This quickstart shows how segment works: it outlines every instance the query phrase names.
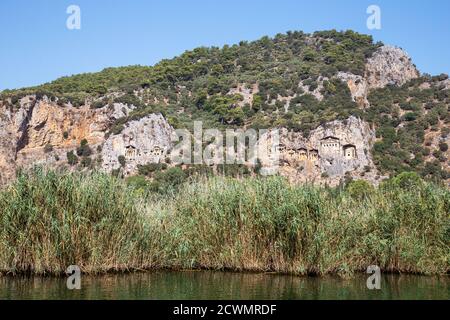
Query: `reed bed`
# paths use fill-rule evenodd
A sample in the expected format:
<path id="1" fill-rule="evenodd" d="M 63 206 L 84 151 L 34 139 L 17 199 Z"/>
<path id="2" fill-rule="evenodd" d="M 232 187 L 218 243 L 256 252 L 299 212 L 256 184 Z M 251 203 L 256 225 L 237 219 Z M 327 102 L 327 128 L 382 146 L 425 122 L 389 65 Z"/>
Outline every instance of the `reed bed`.
<path id="1" fill-rule="evenodd" d="M 162 269 L 214 269 L 242 271 L 264 271 L 305 275 L 346 274 L 365 270 L 370 265 L 379 265 L 383 271 L 428 274 L 446 274 L 450 269 L 450 192 L 447 188 L 429 183 L 422 183 L 405 188 L 391 184 L 375 189 L 361 197 L 344 190 L 330 189 L 306 185 L 294 186 L 281 177 L 236 179 L 219 177 L 206 178 L 183 185 L 179 190 L 162 195 L 134 189 L 121 180 L 101 173 L 61 173 L 37 169 L 29 173 L 22 173 L 13 184 L 0 192 L 0 271 L 7 273 L 62 274 L 69 265 L 78 265 L 85 273 Z"/>

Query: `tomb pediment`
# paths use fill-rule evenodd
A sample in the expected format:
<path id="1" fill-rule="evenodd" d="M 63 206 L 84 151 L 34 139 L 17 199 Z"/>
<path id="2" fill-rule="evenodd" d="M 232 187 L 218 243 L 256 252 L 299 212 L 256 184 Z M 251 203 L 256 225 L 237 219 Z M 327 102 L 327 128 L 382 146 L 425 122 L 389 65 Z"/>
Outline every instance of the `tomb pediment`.
<path id="1" fill-rule="evenodd" d="M 332 136 L 327 136 L 322 139 L 320 140 L 323 141 L 339 141 L 340 139 L 336 137 Z"/>

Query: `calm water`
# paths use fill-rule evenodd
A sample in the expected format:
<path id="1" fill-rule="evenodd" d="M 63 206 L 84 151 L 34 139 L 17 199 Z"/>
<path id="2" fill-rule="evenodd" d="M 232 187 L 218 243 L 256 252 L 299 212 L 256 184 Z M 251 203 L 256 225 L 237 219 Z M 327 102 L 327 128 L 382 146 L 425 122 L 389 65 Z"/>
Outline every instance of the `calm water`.
<path id="1" fill-rule="evenodd" d="M 212 272 L 200 272 L 163 272 L 143 273 L 124 275 L 113 275 L 92 277 L 82 276 L 82 289 L 78 291 L 71 291 L 66 288 L 66 280 L 61 278 L 24 278 L 0 277 L 0 299 L 163 299 L 167 300 L 174 299 L 280 299 L 446 299 L 450 299 L 450 277 L 426 277 L 406 275 L 383 275 L 381 289 L 373 291 L 366 288 L 366 275 L 357 275 L 350 279 L 343 279 L 335 277 L 316 278 L 288 276 L 284 275 Z"/>

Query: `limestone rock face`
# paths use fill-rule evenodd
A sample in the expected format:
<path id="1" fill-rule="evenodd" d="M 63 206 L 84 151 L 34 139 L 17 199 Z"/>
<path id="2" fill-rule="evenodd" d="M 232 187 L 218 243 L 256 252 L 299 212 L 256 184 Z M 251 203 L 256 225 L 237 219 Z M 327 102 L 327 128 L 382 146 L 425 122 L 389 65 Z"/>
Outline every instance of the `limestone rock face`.
<path id="1" fill-rule="evenodd" d="M 40 163 L 47 167 L 56 168 L 60 167 L 71 168 L 68 164 L 67 152 L 76 151 L 82 140 L 86 139 L 92 150 L 91 160 L 94 166 L 98 166 L 107 173 L 120 168 L 125 176 L 137 174 L 139 165 L 166 162 L 173 148 L 172 138 L 175 131 L 161 114 L 150 114 L 143 118 L 126 123 L 121 133 L 107 136 L 107 132 L 115 120 L 127 116 L 134 107 L 116 104 L 93 110 L 88 106 L 74 108 L 69 106 L 61 107 L 45 98 L 36 102 L 35 97 L 27 97 L 21 100 L 19 109 L 13 109 L 4 105 L 0 107 L 0 164 L 2 184 L 14 178 L 16 169 L 30 167 Z M 370 150 L 375 138 L 369 125 L 357 118 L 352 117 L 344 121 L 335 121 L 321 126 L 312 131 L 308 137 L 304 137 L 299 133 L 281 129 L 277 149 L 280 153 L 279 172 L 294 182 L 326 183 L 330 185 L 337 185 L 346 176 L 366 179 L 376 183 L 378 176 L 370 154 Z"/>
<path id="2" fill-rule="evenodd" d="M 367 95 L 369 87 L 367 82 L 365 78 L 359 75 L 355 75 L 351 73 L 340 72 L 337 74 L 337 78 L 346 83 L 350 90 L 352 97 L 353 101 L 355 101 L 359 106 L 364 107 L 368 105 Z"/>
<path id="3" fill-rule="evenodd" d="M 415 66 L 406 52 L 399 48 L 390 46 L 384 46 L 374 53 L 374 54 L 368 61 L 366 65 L 366 77 L 368 85 L 370 89 L 385 87 L 387 85 L 395 85 L 400 86 L 411 80 L 419 77 L 419 73 Z"/>
<path id="4" fill-rule="evenodd" d="M 97 109 L 93 109 L 88 105 L 77 108 L 69 106 L 60 106 L 46 98 L 36 100 L 35 96 L 28 96 L 20 100 L 19 108 L 14 109 L 0 104 L 0 184 L 5 184 L 13 179 L 18 168 L 27 168 L 37 165 L 54 168 L 62 167 L 71 168 L 68 165 L 67 152 L 76 151 L 82 140 L 86 140 L 92 151 L 91 162 L 94 166 L 99 163 L 104 170 L 109 171 L 122 167 L 118 160 L 121 155 L 125 157 L 126 163 L 124 170 L 125 175 L 137 173 L 137 168 L 139 164 L 155 163 L 163 161 L 171 147 L 171 135 L 173 129 L 162 115 L 151 114 L 141 120 L 128 122 L 121 134 L 111 136 L 107 138 L 106 134 L 115 120 L 128 116 L 135 107 L 117 103 Z"/>
<path id="5" fill-rule="evenodd" d="M 275 158 L 279 158 L 279 173 L 295 182 L 307 182 L 334 185 L 339 184 L 345 176 L 369 180 L 376 184 L 379 179 L 370 152 L 375 139 L 375 133 L 366 122 L 351 116 L 350 118 L 344 121 L 336 121 L 325 124 L 312 131 L 308 137 L 304 137 L 301 133 L 291 132 L 283 128 L 279 129 L 279 144 L 274 149 L 276 153 Z M 269 133 L 262 137 L 260 143 L 270 144 L 274 142 Z M 263 161 L 263 166 L 272 165 L 271 161 Z"/>
<path id="6" fill-rule="evenodd" d="M 440 85 L 441 83 L 442 88 L 446 90 L 450 89 L 450 79 L 445 79 L 447 80 L 441 81 Z"/>
<path id="7" fill-rule="evenodd" d="M 353 99 L 360 107 L 368 107 L 368 103 L 367 96 L 370 90 L 384 87 L 388 85 L 393 85 L 400 86 L 411 80 L 419 77 L 420 73 L 412 62 L 410 57 L 402 49 L 390 46 L 384 46 L 379 48 L 367 62 L 364 77 L 350 73 L 340 72 L 337 74 L 337 78 L 347 83 Z"/>
<path id="8" fill-rule="evenodd" d="M 145 165 L 151 163 L 160 163 L 165 162 L 172 148 L 172 144 L 171 140 L 174 130 L 161 114 L 151 114 L 139 120 L 129 122 L 120 134 L 110 136 L 105 142 L 102 149 L 102 168 L 106 171 L 110 172 L 113 170 L 118 169 L 124 166 L 124 175 L 130 175 L 137 174 L 138 170 L 138 165 Z M 122 157 L 122 161 L 120 161 L 119 157 Z"/>
<path id="9" fill-rule="evenodd" d="M 77 109 L 70 105 L 62 106 L 46 98 L 38 99 L 34 96 L 26 96 L 14 107 L 9 104 L 0 104 L 0 184 L 10 181 L 15 175 L 16 169 L 29 167 L 39 163 L 49 167 L 68 167 L 67 152 L 74 151 L 78 148 L 82 140 L 87 140 L 92 150 L 91 160 L 93 164 L 109 172 L 122 167 L 126 176 L 138 173 L 138 165 L 162 162 L 167 158 L 172 148 L 171 137 L 174 130 L 161 115 L 151 114 L 139 120 L 128 122 L 121 134 L 106 136 L 115 120 L 126 118 L 135 107 L 117 103 L 93 110 L 88 104 Z M 377 174 L 369 152 L 375 138 L 367 123 L 352 117 L 345 121 L 335 121 L 319 127 L 311 133 L 309 137 L 282 129 L 278 148 L 281 154 L 281 173 L 295 181 L 312 181 L 336 184 L 346 176 L 363 177 L 376 183 Z M 401 49 L 389 46 L 382 46 L 367 61 L 364 76 L 341 72 L 335 76 L 348 84 L 353 99 L 362 107 L 369 107 L 367 96 L 371 90 L 389 85 L 402 85 L 420 75 L 407 54 Z M 241 85 L 229 93 L 240 93 L 243 97 L 242 105 L 252 104 L 254 95 L 259 92 L 258 85 L 254 84 L 252 88 Z M 311 93 L 319 100 L 322 98 L 320 92 L 323 81 L 328 79 L 320 77 L 318 88 Z M 278 98 L 286 103 L 286 110 L 292 96 Z M 441 82 L 442 88 L 450 88 L 450 83 L 448 79 Z M 305 91 L 309 93 L 309 88 L 305 86 Z"/>
<path id="10" fill-rule="evenodd" d="M 0 111 L 0 184 L 4 184 L 14 176 L 15 168 L 15 161 L 18 137 L 19 137 L 19 129 L 26 115 L 25 109 L 17 113 L 10 109 L 3 106 Z"/>
<path id="11" fill-rule="evenodd" d="M 324 84 L 323 86 L 324 81 L 328 81 L 329 79 L 330 78 L 326 77 L 319 76 L 317 80 L 318 83 L 317 88 L 311 91 L 309 85 L 305 85 L 304 82 L 305 81 L 300 81 L 299 86 L 304 92 L 313 95 L 318 101 L 322 101 L 324 97 L 323 96 L 322 91 L 324 88 Z"/>
<path id="12" fill-rule="evenodd" d="M 45 97 L 37 101 L 35 96 L 26 96 L 20 100 L 18 110 L 0 104 L 0 183 L 4 184 L 15 176 L 16 169 L 29 167 L 40 164 L 50 167 L 59 167 L 67 165 L 67 152 L 76 150 L 82 140 L 86 139 L 93 151 L 92 159 L 96 157 L 96 147 L 101 146 L 105 140 L 105 135 L 113 120 L 127 115 L 134 107 L 118 104 L 97 109 L 91 109 L 88 105 L 77 108 L 69 106 L 61 107 Z"/>

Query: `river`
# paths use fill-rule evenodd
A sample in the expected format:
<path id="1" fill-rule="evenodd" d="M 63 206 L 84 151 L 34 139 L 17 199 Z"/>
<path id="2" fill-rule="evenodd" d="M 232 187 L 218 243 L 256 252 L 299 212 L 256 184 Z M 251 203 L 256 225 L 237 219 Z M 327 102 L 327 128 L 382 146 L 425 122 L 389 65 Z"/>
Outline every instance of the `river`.
<path id="1" fill-rule="evenodd" d="M 336 277 L 299 277 L 286 275 L 197 271 L 187 272 L 159 272 L 96 276 L 81 276 L 81 290 L 68 290 L 66 284 L 66 279 L 62 278 L 40 277 L 0 277 L 0 299 L 159 299 L 169 300 L 174 299 L 190 299 L 194 300 L 213 299 L 270 299 L 307 299 L 311 300 L 322 299 L 441 299 L 449 300 L 450 280 L 449 276 L 433 277 L 406 275 L 382 275 L 380 290 L 368 290 L 366 284 L 367 275 L 355 275 L 347 279 Z"/>

